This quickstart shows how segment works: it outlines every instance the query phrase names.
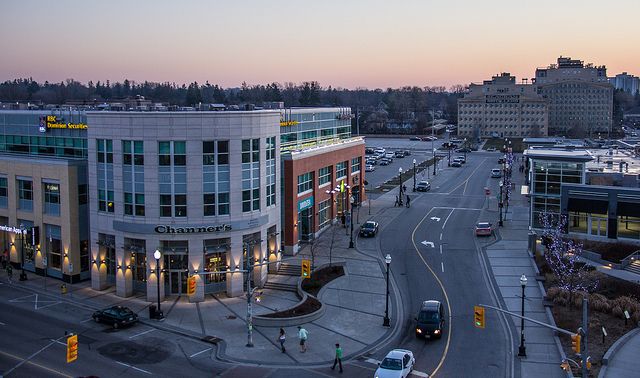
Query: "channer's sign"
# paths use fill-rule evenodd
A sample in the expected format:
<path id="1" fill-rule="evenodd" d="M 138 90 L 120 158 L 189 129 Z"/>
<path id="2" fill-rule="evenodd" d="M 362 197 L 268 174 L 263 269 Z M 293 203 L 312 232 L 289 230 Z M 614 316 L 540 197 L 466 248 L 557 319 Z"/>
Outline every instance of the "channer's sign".
<path id="1" fill-rule="evenodd" d="M 205 233 L 212 233 L 228 231 L 232 230 L 232 226 L 228 224 L 224 224 L 220 225 L 214 226 L 182 227 L 175 227 L 168 225 L 157 225 L 154 229 L 155 233 L 164 234 L 182 234 Z"/>

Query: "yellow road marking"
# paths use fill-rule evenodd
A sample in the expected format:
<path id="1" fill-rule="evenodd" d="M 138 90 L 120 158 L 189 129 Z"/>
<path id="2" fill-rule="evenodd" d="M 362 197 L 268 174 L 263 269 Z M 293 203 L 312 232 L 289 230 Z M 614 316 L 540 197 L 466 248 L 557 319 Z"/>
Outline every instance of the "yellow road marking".
<path id="1" fill-rule="evenodd" d="M 48 367 L 31 361 L 27 361 L 26 364 L 28 364 L 33 365 L 46 370 L 64 377 L 73 378 L 73 376 L 69 375 Z M 23 360 L 25 359 L 3 351 L 0 351 L 0 354 L 2 354 L 14 359 L 19 360 Z"/>

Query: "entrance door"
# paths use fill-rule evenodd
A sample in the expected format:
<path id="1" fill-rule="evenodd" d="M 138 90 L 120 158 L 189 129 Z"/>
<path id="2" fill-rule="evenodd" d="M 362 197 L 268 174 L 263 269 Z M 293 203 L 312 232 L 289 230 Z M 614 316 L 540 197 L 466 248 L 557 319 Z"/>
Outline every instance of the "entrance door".
<path id="1" fill-rule="evenodd" d="M 184 271 L 171 271 L 169 277 L 170 295 L 181 295 L 187 293 L 187 289 L 188 273 Z"/>
<path id="2" fill-rule="evenodd" d="M 298 214 L 299 228 L 299 241 L 306 241 L 310 240 L 310 236 L 313 231 L 312 228 L 313 224 L 312 215 L 312 208 L 309 208 L 302 211 Z"/>
<path id="3" fill-rule="evenodd" d="M 188 264 L 188 254 L 167 254 L 165 257 L 165 267 L 168 267 L 168 274 L 165 272 L 165 279 L 167 280 L 165 288 L 168 289 L 169 295 L 179 295 L 186 294 L 187 282 L 188 274 L 187 270 Z"/>
<path id="4" fill-rule="evenodd" d="M 607 218 L 594 215 L 590 215 L 590 234 L 597 236 L 607 236 Z"/>

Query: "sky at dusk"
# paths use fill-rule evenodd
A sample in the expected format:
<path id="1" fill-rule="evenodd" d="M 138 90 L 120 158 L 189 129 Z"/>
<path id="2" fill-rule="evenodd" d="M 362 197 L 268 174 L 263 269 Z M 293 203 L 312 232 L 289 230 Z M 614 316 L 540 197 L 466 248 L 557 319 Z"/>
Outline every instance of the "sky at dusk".
<path id="1" fill-rule="evenodd" d="M 638 29 L 639 0 L 612 0 L 607 2 L 586 0 L 398 0 L 394 1 L 372 0 L 231 0 L 227 1 L 101 0 L 1 0 L 0 5 L 0 81 L 29 76 L 39 81 L 57 82 L 70 78 L 83 82 L 124 80 L 187 83 L 195 81 L 234 87 L 245 81 L 249 84 L 319 81 L 322 86 L 381 88 L 409 85 L 424 86 L 463 84 L 485 80 L 500 72 L 510 72 L 519 78 L 534 76 L 535 69 L 555 62 L 559 55 L 607 66 L 609 77 L 624 71 L 640 75 L 640 33 Z"/>

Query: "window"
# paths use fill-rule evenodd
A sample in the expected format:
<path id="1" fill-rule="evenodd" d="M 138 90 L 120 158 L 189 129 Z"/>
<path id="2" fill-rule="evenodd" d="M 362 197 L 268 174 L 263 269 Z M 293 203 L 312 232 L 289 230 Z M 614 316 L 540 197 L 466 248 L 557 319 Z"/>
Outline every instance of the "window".
<path id="1" fill-rule="evenodd" d="M 227 255 L 230 251 L 230 239 L 227 238 L 223 239 L 204 240 L 204 272 L 226 272 L 228 267 L 227 260 Z M 226 282 L 226 273 L 210 273 L 203 276 L 205 280 L 205 285 Z"/>
<path id="2" fill-rule="evenodd" d="M 224 215 L 229 213 L 229 204 L 228 200 L 229 196 L 229 147 L 229 141 L 203 141 L 203 212 L 204 216 L 215 216 L 217 211 L 217 215 Z M 218 203 L 216 206 L 216 198 L 218 198 Z"/>
<path id="3" fill-rule="evenodd" d="M 343 161 L 345 162 L 340 162 L 336 164 L 336 180 L 339 180 L 346 177 L 347 175 L 347 161 Z"/>
<path id="4" fill-rule="evenodd" d="M 361 157 L 351 158 L 351 174 L 353 174 L 359 172 L 361 169 Z"/>
<path id="5" fill-rule="evenodd" d="M 247 212 L 255 210 L 260 210 L 260 180 L 259 139 L 247 139 L 242 141 L 242 211 Z"/>
<path id="6" fill-rule="evenodd" d="M 319 228 L 321 229 L 327 225 L 328 225 L 330 221 L 329 214 L 330 204 L 331 200 L 329 199 L 319 203 L 318 208 L 319 209 L 318 214 L 318 218 Z"/>
<path id="7" fill-rule="evenodd" d="M 122 140 L 123 158 L 123 178 L 124 200 L 124 214 L 134 216 L 145 216 L 144 175 L 144 150 L 142 141 L 136 141 Z"/>
<path id="8" fill-rule="evenodd" d="M 61 232 L 61 228 L 55 225 L 45 224 L 46 247 L 47 249 L 46 251 L 49 256 L 48 261 L 48 267 L 54 269 L 60 270 L 62 267 L 62 251 Z"/>
<path id="9" fill-rule="evenodd" d="M 6 177 L 0 177 L 0 207 L 3 208 L 7 208 L 8 206 L 8 182 Z"/>
<path id="10" fill-rule="evenodd" d="M 158 141 L 158 153 L 159 163 L 158 176 L 160 203 L 160 217 L 187 217 L 187 184 L 186 161 L 186 141 Z M 142 196 L 140 200 L 144 200 Z"/>
<path id="11" fill-rule="evenodd" d="M 82 184 L 78 185 L 78 193 L 79 205 L 86 205 L 88 202 L 88 188 L 87 184 Z"/>
<path id="12" fill-rule="evenodd" d="M 276 204 L 276 136 L 267 138 L 266 139 L 266 171 L 266 206 L 272 206 Z"/>
<path id="13" fill-rule="evenodd" d="M 31 180 L 23 179 L 17 179 L 18 193 L 18 209 L 25 211 L 32 211 L 33 207 L 33 184 Z"/>
<path id="14" fill-rule="evenodd" d="M 331 182 L 332 170 L 332 166 L 326 166 L 328 167 L 321 168 L 319 171 L 319 185 L 320 187 L 326 184 Z"/>
<path id="15" fill-rule="evenodd" d="M 114 200 L 114 185 L 113 162 L 113 145 L 112 140 L 100 139 L 96 139 L 97 163 L 97 178 L 98 200 L 98 211 L 112 213 L 115 211 Z"/>
<path id="16" fill-rule="evenodd" d="M 44 213 L 49 215 L 58 216 L 60 215 L 60 188 L 58 183 L 43 182 L 44 200 Z"/>
<path id="17" fill-rule="evenodd" d="M 112 140 L 98 139 L 97 142 L 97 159 L 98 163 L 113 163 L 113 145 Z"/>
<path id="18" fill-rule="evenodd" d="M 297 190 L 298 195 L 302 194 L 308 191 L 311 191 L 313 186 L 313 174 L 312 172 L 308 172 L 298 176 L 298 192 Z"/>

